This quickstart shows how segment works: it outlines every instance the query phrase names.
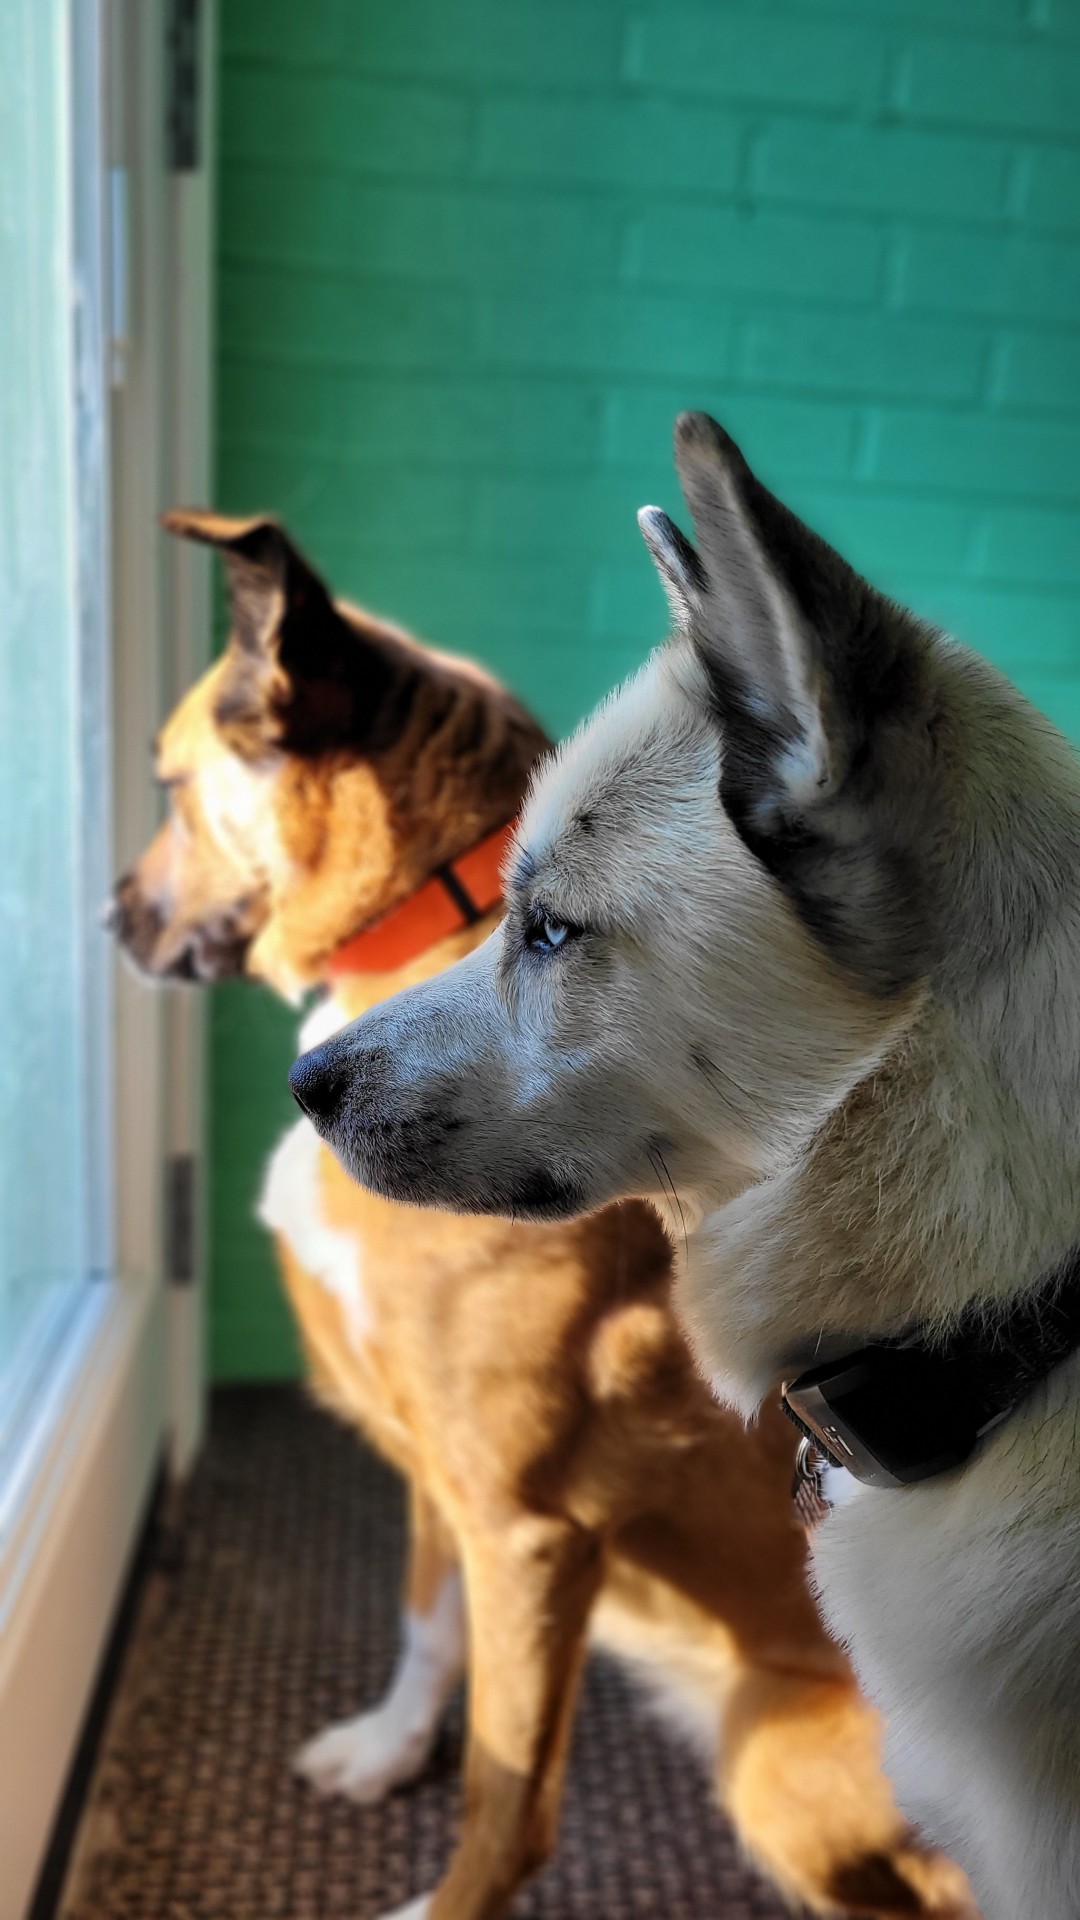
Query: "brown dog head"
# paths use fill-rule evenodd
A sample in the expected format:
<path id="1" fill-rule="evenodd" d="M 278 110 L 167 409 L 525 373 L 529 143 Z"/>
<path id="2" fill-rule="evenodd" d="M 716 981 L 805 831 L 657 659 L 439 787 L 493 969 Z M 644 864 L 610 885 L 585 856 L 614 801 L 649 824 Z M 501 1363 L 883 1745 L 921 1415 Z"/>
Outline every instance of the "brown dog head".
<path id="1" fill-rule="evenodd" d="M 116 884 L 111 922 L 123 946 L 143 971 L 154 977 L 208 982 L 243 973 L 259 976 L 290 998 L 321 978 L 334 948 L 408 896 L 437 867 L 474 844 L 514 814 L 545 738 L 538 727 L 499 685 L 471 664 L 430 650 L 369 614 L 336 602 L 281 527 L 271 518 L 234 519 L 201 510 L 177 510 L 164 517 L 168 531 L 217 546 L 226 561 L 231 608 L 229 645 L 167 720 L 156 745 L 156 774 L 168 795 L 168 817 L 139 860 Z"/>

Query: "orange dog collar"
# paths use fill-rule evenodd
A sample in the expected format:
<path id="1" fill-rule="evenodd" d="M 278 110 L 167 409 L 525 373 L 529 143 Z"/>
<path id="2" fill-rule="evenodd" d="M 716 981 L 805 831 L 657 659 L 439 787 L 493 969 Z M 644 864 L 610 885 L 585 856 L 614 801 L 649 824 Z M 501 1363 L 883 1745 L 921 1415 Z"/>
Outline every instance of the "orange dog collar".
<path id="1" fill-rule="evenodd" d="M 347 974 L 395 971 L 450 935 L 471 926 L 502 900 L 501 868 L 513 834 L 514 822 L 508 822 L 464 853 L 439 868 L 413 895 L 339 947 L 328 962 L 327 972 L 331 978 Z"/>

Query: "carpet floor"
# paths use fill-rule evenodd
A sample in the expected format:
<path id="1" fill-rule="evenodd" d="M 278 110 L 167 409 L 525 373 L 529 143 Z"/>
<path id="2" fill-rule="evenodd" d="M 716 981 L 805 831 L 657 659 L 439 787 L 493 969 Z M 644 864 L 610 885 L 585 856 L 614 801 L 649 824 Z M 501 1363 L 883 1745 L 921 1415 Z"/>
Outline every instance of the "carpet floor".
<path id="1" fill-rule="evenodd" d="M 66 1920 L 365 1920 L 434 1885 L 448 1857 L 459 1814 L 462 1709 L 454 1707 L 427 1776 L 375 1809 L 319 1799 L 288 1769 L 291 1752 L 322 1725 L 377 1701 L 392 1668 L 397 1640 L 397 1595 L 403 1545 L 402 1495 L 394 1474 L 294 1390 L 258 1388 L 223 1391 L 215 1397 L 209 1443 L 146 1586 L 93 1780 L 62 1911 Z M 781 1920 L 788 1911 L 742 1864 L 695 1761 L 659 1728 L 612 1661 L 595 1657 L 589 1664 L 578 1714 L 557 1856 L 518 1900 L 514 1915 L 542 1920 Z"/>

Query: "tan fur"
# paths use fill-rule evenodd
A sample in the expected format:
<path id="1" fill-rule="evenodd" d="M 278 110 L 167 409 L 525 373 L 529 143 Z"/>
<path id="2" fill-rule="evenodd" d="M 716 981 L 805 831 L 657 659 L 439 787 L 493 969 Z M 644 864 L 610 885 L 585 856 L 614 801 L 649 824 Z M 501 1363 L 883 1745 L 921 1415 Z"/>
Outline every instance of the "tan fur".
<path id="1" fill-rule="evenodd" d="M 470 1680 L 466 1799 L 460 1842 L 429 1909 L 436 1920 L 495 1920 L 554 1843 L 569 1730 L 589 1628 L 645 1671 L 673 1681 L 708 1734 L 718 1791 L 745 1844 L 786 1892 L 824 1912 L 970 1914 L 964 1878 L 942 1856 L 924 1852 L 906 1829 L 881 1769 L 881 1723 L 859 1694 L 844 1656 L 822 1628 L 807 1583 L 807 1546 L 790 1498 L 795 1437 L 773 1403 L 750 1433 L 710 1397 L 671 1311 L 669 1245 L 651 1208 L 630 1201 L 571 1225 L 516 1225 L 400 1206 L 359 1189 L 320 1144 L 316 1209 L 324 1230 L 347 1237 L 359 1254 L 365 1325 L 359 1336 L 345 1301 L 297 1258 L 288 1224 L 278 1235 L 278 1256 L 318 1398 L 365 1433 L 402 1472 L 410 1489 L 411 1550 L 405 1590 L 407 1618 L 432 1621 L 457 1562 L 467 1591 Z M 263 795 L 250 819 L 227 819 L 224 801 L 204 804 L 199 775 L 224 749 L 216 704 L 235 663 L 223 662 L 184 701 L 160 740 L 159 772 L 174 782 L 172 818 L 120 893 L 131 916 L 153 894 L 162 952 L 201 914 L 253 896 L 247 967 L 289 993 L 319 974 L 332 948 L 408 892 L 439 860 L 486 833 L 516 805 L 540 737 L 485 678 L 438 661 L 392 753 L 302 761 L 271 750 L 251 769 Z M 471 951 L 493 919 L 390 976 L 353 977 L 335 989 L 343 1019 Z M 429 718 L 457 671 L 462 712 Z"/>

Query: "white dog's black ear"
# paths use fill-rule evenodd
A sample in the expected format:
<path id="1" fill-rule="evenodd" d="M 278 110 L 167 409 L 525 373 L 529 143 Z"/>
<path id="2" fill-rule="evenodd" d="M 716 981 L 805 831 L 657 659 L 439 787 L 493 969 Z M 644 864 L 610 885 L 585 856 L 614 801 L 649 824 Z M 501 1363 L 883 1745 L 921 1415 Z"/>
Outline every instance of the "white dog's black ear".
<path id="1" fill-rule="evenodd" d="M 877 624 L 878 595 L 831 548 L 784 507 L 754 476 L 735 443 L 709 415 L 690 413 L 680 416 L 675 429 L 676 464 L 694 522 L 704 585 L 692 635 L 709 671 L 721 709 L 760 732 L 759 746 L 769 759 L 776 802 L 785 796 L 800 809 L 839 790 L 858 745 L 865 676 L 875 680 L 886 663 L 882 658 L 862 659 Z"/>
<path id="2" fill-rule="evenodd" d="M 922 881 L 908 845 L 912 803 L 906 777 L 927 749 L 919 625 L 877 592 L 759 482 L 730 437 L 704 413 L 681 415 L 675 429 L 675 460 L 697 534 L 696 552 L 663 530 L 652 544 L 667 584 L 674 580 L 687 610 L 683 628 L 703 663 L 723 739 L 721 796 L 743 839 L 785 886 L 817 933 L 853 967 L 881 987 L 892 988 L 913 978 L 926 948 Z"/>
<path id="3" fill-rule="evenodd" d="M 675 621 L 680 630 L 687 630 L 692 610 L 700 604 L 705 585 L 704 577 L 693 548 L 667 514 L 657 506 L 646 506 L 638 511 L 638 523 L 661 580 Z"/>

